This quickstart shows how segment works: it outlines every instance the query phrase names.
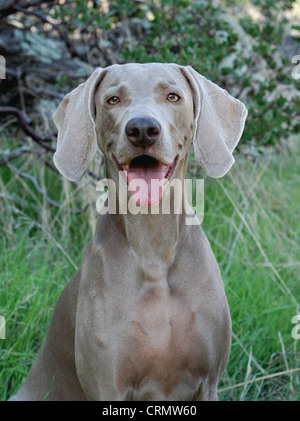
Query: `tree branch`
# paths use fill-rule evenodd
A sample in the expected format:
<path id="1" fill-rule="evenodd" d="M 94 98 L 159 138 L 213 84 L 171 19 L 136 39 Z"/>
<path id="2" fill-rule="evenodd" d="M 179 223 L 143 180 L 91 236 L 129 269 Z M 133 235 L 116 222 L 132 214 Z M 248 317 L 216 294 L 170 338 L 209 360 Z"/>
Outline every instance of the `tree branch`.
<path id="1" fill-rule="evenodd" d="M 0 107 L 0 115 L 14 115 L 17 117 L 23 132 L 30 136 L 36 143 L 48 151 L 54 153 L 56 150 L 56 148 L 46 143 L 52 141 L 57 134 L 55 132 L 48 135 L 44 137 L 42 137 L 38 134 L 30 127 L 26 118 L 19 109 L 13 107 L 7 106 L 9 107 Z M 16 154 L 20 153 L 21 154 L 25 152 L 25 150 L 20 151 L 20 147 L 6 156 L 2 157 L 0 161 L 0 165 L 4 165 L 19 155 Z M 101 179 L 96 174 L 89 170 L 88 170 L 87 174 L 92 178 L 96 180 Z"/>
<path id="2" fill-rule="evenodd" d="M 9 161 L 19 157 L 20 156 L 25 153 L 31 152 L 31 148 L 28 146 L 23 146 L 14 150 L 7 154 L 0 157 L 0 165 L 7 165 Z"/>
<path id="3" fill-rule="evenodd" d="M 20 3 L 20 0 L 5 0 L 0 6 L 0 20 L 2 17 L 6 17 L 16 12 L 15 7 L 16 6 Z M 41 7 L 40 6 L 45 3 L 54 3 L 54 1 L 52 0 L 35 0 L 33 1 L 28 1 L 19 5 L 23 8 L 27 8 L 37 6 Z"/>
<path id="4" fill-rule="evenodd" d="M 30 127 L 26 118 L 19 109 L 18 109 L 14 107 L 7 106 L 9 107 L 0 107 L 0 115 L 15 115 L 18 119 L 21 127 L 24 132 L 25 133 L 31 137 L 32 139 L 46 150 L 54 153 L 56 151 L 55 147 L 51 146 L 46 143 L 52 141 L 53 137 L 53 135 L 49 135 L 44 137 L 42 137 L 38 134 Z"/>

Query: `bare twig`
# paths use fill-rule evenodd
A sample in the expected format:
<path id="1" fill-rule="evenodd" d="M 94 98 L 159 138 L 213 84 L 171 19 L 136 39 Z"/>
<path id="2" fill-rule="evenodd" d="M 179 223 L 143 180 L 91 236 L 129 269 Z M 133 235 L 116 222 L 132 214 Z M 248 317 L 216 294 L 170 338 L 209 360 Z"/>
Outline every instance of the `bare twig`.
<path id="1" fill-rule="evenodd" d="M 26 118 L 20 110 L 14 107 L 0 107 L 0 115 L 15 115 L 18 119 L 21 127 L 23 131 L 33 139 L 37 144 L 45 149 L 49 152 L 55 153 L 56 149 L 55 147 L 46 143 L 51 141 L 57 135 L 55 131 L 51 133 L 46 136 L 42 137 L 38 134 L 30 127 L 28 122 Z M 1 158 L 0 165 L 4 165 L 15 157 L 13 156 L 9 159 L 6 157 Z M 96 174 L 89 170 L 87 173 L 90 177 L 96 180 L 101 179 Z"/>
<path id="2" fill-rule="evenodd" d="M 24 172 L 22 172 L 15 166 L 9 163 L 7 166 L 13 171 L 21 177 L 25 178 L 31 181 L 34 185 L 36 189 L 50 204 L 54 206 L 58 207 L 62 206 L 57 202 L 53 200 L 47 195 L 45 191 L 43 191 L 41 187 L 40 187 L 36 178 L 29 174 Z"/>
<path id="3" fill-rule="evenodd" d="M 52 0 L 37 0 L 22 2 L 19 0 L 5 0 L 0 6 L 0 19 L 8 16 L 15 13 L 16 12 L 15 7 L 19 5 L 20 6 L 26 9 L 30 7 L 41 6 L 42 4 L 53 3 L 55 2 Z"/>
<path id="4" fill-rule="evenodd" d="M 10 161 L 21 156 L 22 154 L 26 153 L 31 152 L 31 148 L 28 146 L 22 146 L 18 148 L 5 155 L 0 157 L 0 165 L 6 165 Z"/>
<path id="5" fill-rule="evenodd" d="M 36 189 L 50 205 L 60 208 L 62 208 L 63 207 L 61 203 L 57 202 L 50 198 L 47 194 L 40 186 L 36 178 L 34 177 L 30 174 L 23 172 L 22 172 L 15 166 L 9 163 L 6 165 L 14 172 L 19 176 L 27 179 L 31 181 L 34 185 Z M 89 202 L 83 209 L 70 209 L 70 212 L 74 214 L 79 214 L 84 212 L 89 208 L 90 204 Z"/>
<path id="6" fill-rule="evenodd" d="M 18 119 L 21 127 L 24 132 L 28 135 L 37 143 L 41 146 L 48 151 L 53 152 L 55 152 L 56 148 L 46 143 L 52 141 L 53 137 L 53 134 L 43 137 L 42 137 L 38 134 L 30 127 L 28 122 L 26 118 L 19 109 L 18 109 L 14 107 L 7 106 L 9 107 L 0 107 L 0 115 L 15 115 Z"/>

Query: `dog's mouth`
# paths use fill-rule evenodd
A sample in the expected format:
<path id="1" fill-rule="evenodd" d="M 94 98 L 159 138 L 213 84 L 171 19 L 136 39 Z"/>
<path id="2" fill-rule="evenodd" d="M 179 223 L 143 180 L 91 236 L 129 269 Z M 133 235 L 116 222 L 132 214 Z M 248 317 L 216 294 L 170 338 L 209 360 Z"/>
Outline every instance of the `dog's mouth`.
<path id="1" fill-rule="evenodd" d="M 175 170 L 178 160 L 178 154 L 171 164 L 165 164 L 154 157 L 146 154 L 142 154 L 134 158 L 127 164 L 123 165 L 118 162 L 113 154 L 113 159 L 119 171 L 123 172 L 127 182 L 131 196 L 135 203 L 139 206 L 145 206 L 143 205 L 154 206 L 161 200 L 164 186 L 167 181 L 170 180 Z"/>

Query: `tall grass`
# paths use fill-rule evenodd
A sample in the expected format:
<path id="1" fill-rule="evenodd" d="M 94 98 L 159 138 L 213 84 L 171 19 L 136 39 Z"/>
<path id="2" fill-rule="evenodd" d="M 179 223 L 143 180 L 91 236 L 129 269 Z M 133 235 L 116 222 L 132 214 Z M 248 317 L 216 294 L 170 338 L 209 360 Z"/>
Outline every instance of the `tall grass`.
<path id="1" fill-rule="evenodd" d="M 252 161 L 240 156 L 229 174 L 221 180 L 209 181 L 206 194 L 206 213 L 203 225 L 220 265 L 233 321 L 232 351 L 227 369 L 219 386 L 221 400 L 299 400 L 300 362 L 299 342 L 292 338 L 291 331 L 294 326 L 291 322 L 293 316 L 300 313 L 300 277 L 299 273 L 300 259 L 300 233 L 299 216 L 300 197 L 298 189 L 300 182 L 300 175 L 298 169 L 300 164 L 299 147 L 295 142 L 290 150 L 284 150 L 278 155 L 270 151 Z"/>
<path id="2" fill-rule="evenodd" d="M 300 282 L 299 207 L 300 164 L 299 149 L 295 142 L 291 150 L 284 150 L 278 155 L 269 150 L 254 160 L 236 155 L 236 163 L 228 175 L 219 180 L 206 179 L 204 228 L 220 265 L 233 321 L 232 351 L 226 371 L 219 385 L 219 400 L 300 400 L 300 361 L 299 342 L 292 338 L 292 316 L 299 314 Z M 0 314 L 6 318 L 6 340 L 0 340 L 0 399 L 5 399 L 16 391 L 26 376 L 43 339 L 56 301 L 60 293 L 81 262 L 82 251 L 91 236 L 96 218 L 95 205 L 80 213 L 77 209 L 83 209 L 90 199 L 91 188 L 86 178 L 77 186 L 72 185 L 48 169 L 41 160 L 28 156 L 20 162 L 22 174 L 18 174 L 13 166 L 0 168 L 0 215 L 1 220 L 0 257 Z"/>

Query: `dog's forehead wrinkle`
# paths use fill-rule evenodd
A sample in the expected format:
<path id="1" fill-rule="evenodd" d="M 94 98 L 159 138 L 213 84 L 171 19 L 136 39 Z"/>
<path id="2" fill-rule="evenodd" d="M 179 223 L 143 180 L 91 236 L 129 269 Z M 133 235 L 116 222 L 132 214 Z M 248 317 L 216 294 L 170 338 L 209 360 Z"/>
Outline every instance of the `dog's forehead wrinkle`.
<path id="1" fill-rule="evenodd" d="M 170 91 L 170 93 L 173 91 L 180 91 L 181 93 L 181 87 L 180 89 L 178 82 L 177 84 L 175 80 L 165 79 L 161 79 L 157 81 L 154 81 L 153 84 L 153 91 L 155 92 L 166 91 Z"/>
<path id="2" fill-rule="evenodd" d="M 107 95 L 112 94 L 110 95 L 116 94 L 120 94 L 125 95 L 129 93 L 130 93 L 130 86 L 128 83 L 122 82 L 117 84 L 112 84 L 107 87 L 105 91 L 106 96 Z"/>
<path id="3" fill-rule="evenodd" d="M 136 64 L 115 65 L 111 66 L 108 70 L 106 78 L 110 82 L 110 86 L 116 86 L 125 82 L 128 85 L 133 89 L 142 87 L 146 89 L 151 86 L 158 85 L 163 88 L 166 88 L 170 85 L 176 85 L 184 78 L 176 65 L 167 63 L 163 65 L 156 63 Z"/>

